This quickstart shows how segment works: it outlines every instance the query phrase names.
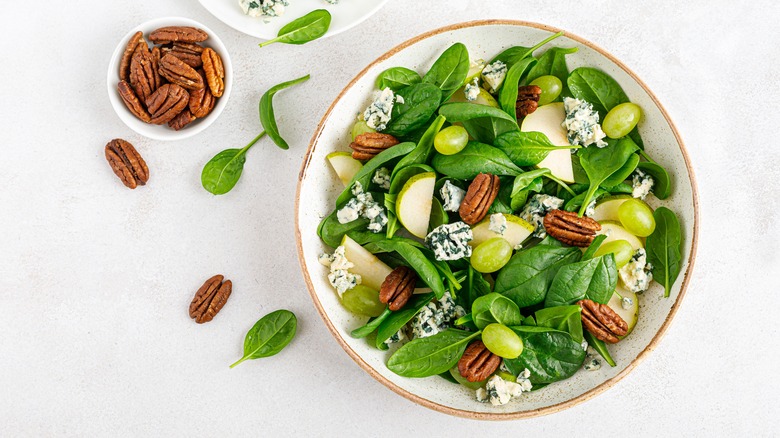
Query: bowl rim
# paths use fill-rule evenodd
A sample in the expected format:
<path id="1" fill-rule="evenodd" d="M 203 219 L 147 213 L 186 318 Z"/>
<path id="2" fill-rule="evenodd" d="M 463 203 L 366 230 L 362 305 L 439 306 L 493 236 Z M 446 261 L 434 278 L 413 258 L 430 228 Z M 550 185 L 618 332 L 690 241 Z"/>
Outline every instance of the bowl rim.
<path id="1" fill-rule="evenodd" d="M 299 173 L 295 202 L 295 228 L 298 257 L 308 290 L 316 308 L 331 333 L 338 343 L 355 362 L 375 379 L 397 394 L 416 403 L 439 412 L 455 416 L 480 420 L 508 420 L 532 418 L 559 412 L 589 400 L 610 388 L 627 375 L 654 350 L 668 329 L 681 304 L 692 276 L 697 251 L 699 219 L 698 191 L 693 168 L 687 150 L 677 129 L 666 110 L 656 96 L 636 74 L 618 59 L 599 46 L 577 35 L 564 31 L 565 36 L 598 52 L 621 68 L 646 92 L 668 123 L 683 156 L 690 182 L 693 204 L 693 233 L 688 266 L 683 275 L 680 291 L 664 322 L 646 347 L 620 373 L 578 396 L 562 402 L 541 408 L 518 412 L 505 413 L 476 412 L 446 406 L 421 397 L 397 385 L 379 373 L 362 359 L 344 340 L 334 326 L 316 295 L 303 255 L 302 236 L 299 224 L 300 199 L 302 182 L 312 158 L 314 148 L 332 111 L 340 100 L 371 68 L 402 50 L 420 41 L 439 34 L 464 28 L 483 26 L 504 25 L 529 27 L 555 33 L 563 31 L 553 26 L 527 21 L 503 19 L 489 19 L 457 23 L 425 32 L 394 47 L 369 64 L 353 78 L 334 100 L 319 123 L 310 142 Z"/>
<path id="2" fill-rule="evenodd" d="M 161 141 L 174 141 L 186 139 L 198 134 L 208 128 L 221 114 L 228 102 L 233 86 L 233 74 L 232 62 L 226 46 L 219 36 L 206 25 L 193 19 L 180 16 L 167 16 L 147 20 L 135 26 L 120 39 L 108 63 L 106 86 L 110 103 L 118 118 L 135 133 L 149 139 Z M 213 110 L 195 126 L 186 127 L 179 131 L 170 130 L 157 132 L 157 130 L 146 132 L 136 126 L 135 120 L 143 126 L 159 126 L 147 124 L 137 119 L 128 109 L 117 92 L 116 87 L 120 79 L 117 72 L 122 55 L 129 40 L 137 31 L 156 26 L 167 25 L 186 25 L 198 27 L 206 31 L 213 43 L 208 46 L 216 46 L 222 59 L 225 70 L 225 88 L 223 94 L 218 100 Z M 148 32 L 144 31 L 145 40 Z"/>

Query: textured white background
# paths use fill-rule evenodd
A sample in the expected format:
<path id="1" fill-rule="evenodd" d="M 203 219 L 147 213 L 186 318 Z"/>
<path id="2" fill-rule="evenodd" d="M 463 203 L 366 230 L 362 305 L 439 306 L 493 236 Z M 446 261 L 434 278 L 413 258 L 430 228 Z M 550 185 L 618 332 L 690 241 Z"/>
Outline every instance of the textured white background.
<path id="1" fill-rule="evenodd" d="M 259 50 L 255 41 L 218 22 L 193 0 L 116 2 L 72 0 L 33 8 L 29 2 L 4 1 L 0 24 L 3 65 L 0 78 L 0 436 L 199 436 L 472 435 L 476 436 L 541 435 L 773 435 L 780 434 L 777 325 L 780 228 L 780 150 L 774 130 L 780 86 L 779 9 L 773 1 L 591 1 L 586 8 L 578 1 L 393 0 L 374 17 L 346 34 L 300 47 L 275 45 Z M 701 195 L 701 224 L 698 257 L 690 289 L 671 329 L 652 356 L 607 393 L 567 411 L 534 420 L 488 424 L 453 418 L 417 406 L 386 389 L 353 363 L 327 332 L 306 291 L 297 261 L 292 218 L 297 175 L 309 138 L 329 103 L 360 69 L 383 52 L 414 35 L 443 25 L 479 18 L 513 18 L 540 22 L 567 29 L 604 47 L 628 65 L 655 91 L 680 129 L 694 163 Z M 119 39 L 140 21 L 177 14 L 204 22 L 219 34 L 231 52 L 236 75 L 233 95 L 223 115 L 207 131 L 189 140 L 167 144 L 138 137 L 120 122 L 109 105 L 104 84 L 108 59 Z M 220 149 L 242 146 L 258 133 L 257 101 L 269 85 L 311 72 L 312 81 L 277 98 L 279 125 L 292 147 L 283 152 L 266 140 L 249 152 L 243 178 L 227 196 L 212 197 L 199 186 L 201 166 Z M 300 319 L 298 337 L 279 356 L 227 368 L 240 355 L 244 334 L 260 316 L 279 307 L 292 309 Z M 116 136 L 133 142 L 151 167 L 150 185 L 131 192 L 122 186 L 104 162 L 103 145 Z M 234 281 L 234 295 L 212 323 L 196 326 L 185 310 L 197 286 L 214 273 L 223 273 Z"/>

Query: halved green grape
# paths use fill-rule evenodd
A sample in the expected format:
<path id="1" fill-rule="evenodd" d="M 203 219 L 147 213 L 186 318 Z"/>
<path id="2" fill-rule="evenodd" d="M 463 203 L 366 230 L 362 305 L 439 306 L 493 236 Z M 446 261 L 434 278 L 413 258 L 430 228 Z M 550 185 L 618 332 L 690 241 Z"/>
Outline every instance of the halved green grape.
<path id="1" fill-rule="evenodd" d="M 635 235 L 641 237 L 648 237 L 655 229 L 656 225 L 652 209 L 644 202 L 638 199 L 628 199 L 618 209 L 618 218 L 626 230 Z"/>
<path id="2" fill-rule="evenodd" d="M 462 385 L 468 388 L 475 390 L 479 388 L 485 386 L 486 380 L 475 382 L 471 382 L 461 375 L 459 371 L 457 366 L 455 366 L 449 370 L 449 371 L 453 378 L 457 381 Z"/>
<path id="3" fill-rule="evenodd" d="M 548 104 L 556 100 L 561 93 L 563 88 L 561 80 L 557 77 L 552 75 L 545 75 L 537 78 L 530 82 L 530 85 L 535 85 L 540 87 L 542 91 L 538 103 L 539 106 Z"/>
<path id="4" fill-rule="evenodd" d="M 342 303 L 346 309 L 355 314 L 372 317 L 380 316 L 386 308 L 386 304 L 379 301 L 379 293 L 369 287 L 361 285 L 356 286 L 344 292 L 341 297 Z"/>
<path id="5" fill-rule="evenodd" d="M 594 257 L 602 256 L 610 253 L 614 254 L 615 262 L 618 269 L 626 265 L 631 259 L 634 253 L 634 250 L 631 244 L 625 240 L 615 240 L 601 245 L 594 255 Z"/>
<path id="6" fill-rule="evenodd" d="M 434 148 L 440 153 L 444 155 L 452 155 L 457 153 L 464 149 L 468 142 L 468 133 L 465 128 L 461 126 L 453 125 L 439 131 L 434 138 Z"/>
<path id="7" fill-rule="evenodd" d="M 361 134 L 368 133 L 373 133 L 377 131 L 371 128 L 370 128 L 364 120 L 358 120 L 355 124 L 352 129 L 351 135 L 353 142 L 357 136 Z"/>
<path id="8" fill-rule="evenodd" d="M 517 358 L 522 352 L 524 347 L 522 339 L 512 330 L 507 326 L 497 323 L 488 324 L 483 330 L 482 335 L 482 341 L 489 351 L 503 358 L 510 359 Z"/>
<path id="9" fill-rule="evenodd" d="M 503 237 L 495 237 L 485 241 L 474 248 L 470 260 L 472 267 L 479 272 L 484 273 L 491 273 L 497 271 L 507 264 L 512 254 L 512 247 Z"/>
<path id="10" fill-rule="evenodd" d="M 634 128 L 640 120 L 642 112 L 640 107 L 634 103 L 626 102 L 613 107 L 604 118 L 601 125 L 604 133 L 609 137 L 615 139 L 623 137 L 629 134 Z"/>

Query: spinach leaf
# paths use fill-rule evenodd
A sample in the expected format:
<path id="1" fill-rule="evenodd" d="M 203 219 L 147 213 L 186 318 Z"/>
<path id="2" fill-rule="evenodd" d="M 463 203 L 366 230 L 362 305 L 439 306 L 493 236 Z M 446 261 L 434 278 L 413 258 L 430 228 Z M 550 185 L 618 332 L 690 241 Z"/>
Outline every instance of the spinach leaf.
<path id="1" fill-rule="evenodd" d="M 403 67 L 394 67 L 386 70 L 379 74 L 376 81 L 376 87 L 380 90 L 384 90 L 385 88 L 389 88 L 395 92 L 401 89 L 417 83 L 421 83 L 421 77 L 416 71 Z"/>
<path id="2" fill-rule="evenodd" d="M 617 140 L 608 139 L 608 145 L 602 148 L 595 147 L 583 148 L 578 152 L 580 164 L 587 174 L 590 185 L 579 212 L 580 216 L 582 216 L 599 186 L 613 174 L 621 170 L 626 163 L 637 148 L 636 144 L 628 138 L 624 138 Z"/>
<path id="3" fill-rule="evenodd" d="M 417 313 L 433 299 L 434 293 L 413 295 L 411 299 L 406 304 L 403 309 L 394 312 L 380 323 L 377 331 L 376 344 L 377 348 L 382 349 L 386 341 L 404 327 Z"/>
<path id="4" fill-rule="evenodd" d="M 584 252 L 581 261 L 584 261 L 593 259 L 595 255 L 599 248 L 607 237 L 604 233 L 596 236 L 592 242 L 587 248 Z"/>
<path id="5" fill-rule="evenodd" d="M 582 206 L 584 200 L 588 194 L 587 192 L 583 192 L 568 200 L 564 206 L 564 210 L 574 212 L 579 210 Z M 593 194 L 590 201 L 596 200 L 597 201 L 602 198 L 610 194 L 611 193 L 599 187 Z"/>
<path id="6" fill-rule="evenodd" d="M 587 354 L 582 348 L 581 343 L 575 341 L 569 333 L 548 328 L 520 326 L 511 328 L 516 331 L 523 341 L 524 347 L 523 351 L 517 359 L 505 359 L 504 362 L 511 372 L 521 371 L 527 368 L 531 374 L 529 379 L 534 385 L 555 382 L 571 377 L 582 365 Z"/>
<path id="7" fill-rule="evenodd" d="M 544 302 L 549 287 L 558 271 L 561 267 L 578 261 L 581 256 L 581 251 L 574 247 L 559 247 L 541 244 L 515 254 L 497 276 L 494 290 L 510 298 L 521 308 Z"/>
<path id="8" fill-rule="evenodd" d="M 390 194 L 397 195 L 401 190 L 407 181 L 412 177 L 419 174 L 429 172 L 434 172 L 433 168 L 424 164 L 412 164 L 404 167 L 400 167 L 400 163 L 396 166 L 391 177 L 391 182 L 389 192 Z"/>
<path id="9" fill-rule="evenodd" d="M 646 244 L 648 262 L 653 265 L 653 278 L 665 287 L 664 297 L 670 297 L 671 289 L 681 270 L 682 264 L 682 228 L 674 212 L 665 207 L 659 207 L 654 213 L 656 227 L 652 234 L 647 237 Z"/>
<path id="10" fill-rule="evenodd" d="M 573 96 L 579 99 L 585 100 L 593 105 L 594 110 L 599 112 L 602 121 L 609 110 L 621 103 L 628 102 L 629 99 L 620 86 L 615 80 L 605 73 L 597 69 L 586 67 L 581 67 L 574 70 L 568 78 L 567 82 Z"/>
<path id="11" fill-rule="evenodd" d="M 363 188 L 367 188 L 377 169 L 407 154 L 416 147 L 415 143 L 409 142 L 405 142 L 386 149 L 364 164 L 360 171 L 354 177 L 337 199 L 336 205 L 340 208 L 352 197 L 352 188 L 355 182 L 360 182 Z"/>
<path id="12" fill-rule="evenodd" d="M 535 312 L 535 321 L 537 326 L 543 327 L 547 327 L 567 332 L 571 335 L 573 340 L 581 344 L 583 340 L 583 332 L 581 316 L 581 307 L 578 305 L 571 305 L 569 306 L 560 306 L 541 309 Z"/>
<path id="13" fill-rule="evenodd" d="M 481 332 L 473 333 L 450 328 L 430 337 L 415 339 L 401 347 L 388 359 L 387 367 L 396 374 L 405 377 L 427 377 L 443 373 L 456 365 L 471 340 L 479 336 Z"/>
<path id="14" fill-rule="evenodd" d="M 263 94 L 259 103 L 259 117 L 262 125 L 268 135 L 278 147 L 285 150 L 289 149 L 289 145 L 280 135 L 276 121 L 273 106 L 273 98 L 276 93 L 291 86 L 307 81 L 311 77 L 308 75 L 289 81 L 281 83 L 270 88 L 267 92 Z"/>
<path id="15" fill-rule="evenodd" d="M 614 186 L 605 188 L 605 190 L 611 194 L 632 194 L 633 190 L 632 185 L 625 182 L 622 182 Z M 597 193 L 598 195 L 598 190 Z"/>
<path id="16" fill-rule="evenodd" d="M 351 231 L 360 230 L 365 230 L 369 223 L 368 219 L 361 217 L 354 221 L 342 224 L 338 221 L 336 209 L 332 213 L 323 219 L 318 228 L 318 234 L 325 244 L 335 248 L 339 246 L 345 234 L 347 234 Z"/>
<path id="17" fill-rule="evenodd" d="M 587 260 L 561 267 L 555 277 L 545 298 L 545 307 L 551 307 L 569 305 L 583 299 L 588 299 L 604 305 L 608 302 L 616 288 L 618 274 L 613 253 Z"/>
<path id="18" fill-rule="evenodd" d="M 435 112 L 438 107 L 442 97 L 441 91 L 435 85 L 427 83 L 418 83 L 402 89 L 398 91 L 397 95 L 403 99 L 403 103 L 396 103 L 393 107 L 391 115 L 391 120 L 386 128 L 383 132 L 397 137 L 401 137 L 425 125 Z"/>
<path id="19" fill-rule="evenodd" d="M 434 139 L 446 120 L 444 116 L 439 115 L 433 121 L 417 143 L 416 148 L 400 160 L 393 171 L 393 177 L 400 170 L 412 164 L 424 164 L 429 162 L 431 156 L 434 151 Z"/>
<path id="20" fill-rule="evenodd" d="M 586 331 L 584 334 L 585 338 L 590 346 L 600 354 L 611 367 L 615 367 L 616 363 L 609 353 L 606 343 L 594 337 L 591 333 Z"/>
<path id="21" fill-rule="evenodd" d="M 518 93 L 518 89 L 521 79 L 536 62 L 535 58 L 529 57 L 521 60 L 517 62 L 509 68 L 499 94 L 499 106 L 517 122 L 516 107 Z"/>
<path id="22" fill-rule="evenodd" d="M 488 324 L 495 323 L 499 323 L 507 326 L 520 325 L 523 318 L 517 305 L 510 299 L 498 293 L 490 293 L 474 300 L 472 307 L 473 322 L 480 330 L 485 328 Z"/>
<path id="23" fill-rule="evenodd" d="M 543 181 L 541 177 L 537 177 L 531 181 L 528 185 L 519 190 L 515 191 L 517 184 L 513 187 L 510 204 L 510 206 L 512 211 L 516 211 L 522 209 L 525 205 L 531 192 L 540 193 L 543 187 Z M 516 179 L 514 183 L 518 183 Z M 549 170 L 547 169 L 539 169 L 542 170 Z"/>
<path id="24" fill-rule="evenodd" d="M 229 192 L 237 183 L 242 173 L 244 164 L 246 159 L 245 154 L 248 149 L 257 141 L 259 137 L 242 149 L 228 149 L 220 152 L 211 159 L 204 167 L 202 171 L 201 178 L 202 185 L 206 190 L 215 195 L 220 195 Z"/>
<path id="25" fill-rule="evenodd" d="M 441 101 L 446 101 L 458 89 L 463 85 L 468 74 L 470 65 L 469 56 L 466 46 L 461 43 L 455 43 L 442 53 L 422 79 L 423 82 L 432 84 L 441 89 Z"/>
<path id="26" fill-rule="evenodd" d="M 485 279 L 482 274 L 473 269 L 473 267 L 469 264 L 467 268 L 468 272 L 466 282 L 467 289 L 465 294 L 461 294 L 462 297 L 461 304 L 465 309 L 471 309 L 474 303 L 477 299 L 490 293 L 491 293 L 491 288 L 489 283 Z"/>
<path id="27" fill-rule="evenodd" d="M 529 48 L 518 46 L 511 47 L 505 50 L 495 57 L 490 63 L 494 62 L 499 59 L 510 67 L 524 58 L 532 56 L 534 51 L 551 41 L 563 35 L 563 32 L 559 32 L 550 36 L 538 43 L 534 46 Z"/>
<path id="28" fill-rule="evenodd" d="M 639 162 L 639 155 L 632 153 L 622 167 L 616 171 L 601 183 L 601 187 L 613 187 L 625 181 L 635 170 Z M 631 141 L 629 138 L 627 141 Z"/>
<path id="29" fill-rule="evenodd" d="M 522 169 L 518 167 L 500 150 L 486 144 L 472 141 L 459 153 L 452 155 L 435 154 L 431 164 L 437 172 L 458 179 L 471 180 L 481 173 L 489 173 L 495 175 L 502 175 L 515 176 L 522 173 Z"/>
<path id="30" fill-rule="evenodd" d="M 509 131 L 498 136 L 494 142 L 495 147 L 500 149 L 518 166 L 524 167 L 536 165 L 545 159 L 551 151 L 562 149 L 579 149 L 579 146 L 556 146 L 552 144 L 545 134 L 538 132 Z"/>
<path id="31" fill-rule="evenodd" d="M 561 101 L 563 97 L 570 96 L 571 94 L 568 88 L 567 83 L 569 72 L 566 62 L 565 56 L 579 51 L 577 47 L 568 48 L 552 47 L 539 57 L 537 64 L 533 66 L 529 72 L 525 82 L 529 83 L 541 76 L 551 75 L 556 77 L 561 81 L 563 88 L 561 94 L 555 101 Z"/>
<path id="32" fill-rule="evenodd" d="M 442 297 L 446 291 L 441 277 L 436 267 L 421 251 L 418 247 L 400 238 L 394 238 L 373 242 L 365 246 L 366 249 L 374 253 L 379 252 L 396 252 L 416 271 L 421 280 L 427 284 L 433 291 L 438 299 Z"/>
<path id="33" fill-rule="evenodd" d="M 668 198 L 671 193 L 671 179 L 666 170 L 655 162 L 639 162 L 637 168 L 650 175 L 654 180 L 654 184 L 652 190 L 653 194 L 659 199 L 663 200 Z"/>
<path id="34" fill-rule="evenodd" d="M 448 224 L 449 222 L 449 215 L 444 209 L 440 201 L 435 197 L 434 197 L 432 201 L 432 205 L 430 217 L 429 222 L 429 232 L 441 225 Z"/>
<path id="35" fill-rule="evenodd" d="M 297 320 L 294 314 L 287 310 L 277 310 L 263 317 L 250 329 L 246 335 L 244 343 L 244 353 L 243 357 L 231 365 L 230 369 L 248 359 L 255 359 L 272 356 L 280 352 L 284 347 L 288 345 L 295 335 L 297 326 Z"/>
<path id="36" fill-rule="evenodd" d="M 511 131 L 518 130 L 517 122 L 514 118 L 500 109 L 484 105 L 465 102 L 454 102 L 442 105 L 439 109 L 439 114 L 445 116 L 450 123 L 462 123 L 469 135 L 478 141 L 488 143 L 493 143 L 498 136 L 506 132 Z"/>
<path id="37" fill-rule="evenodd" d="M 488 215 L 497 213 L 508 214 L 513 214 L 513 209 L 511 205 L 512 197 L 511 199 L 512 185 L 512 177 L 499 177 L 500 185 L 498 194 L 488 210 Z"/>
<path id="38" fill-rule="evenodd" d="M 360 327 L 355 329 L 351 332 L 351 336 L 358 339 L 366 337 L 375 331 L 381 324 L 384 320 L 390 317 L 393 313 L 388 307 L 379 316 L 371 320 L 367 323 Z"/>
<path id="39" fill-rule="evenodd" d="M 276 42 L 299 45 L 312 41 L 321 37 L 326 33 L 329 28 L 331 21 L 331 15 L 327 10 L 321 9 L 317 9 L 299 18 L 295 19 L 281 28 L 278 33 L 277 37 L 261 43 L 258 46 L 263 47 Z"/>

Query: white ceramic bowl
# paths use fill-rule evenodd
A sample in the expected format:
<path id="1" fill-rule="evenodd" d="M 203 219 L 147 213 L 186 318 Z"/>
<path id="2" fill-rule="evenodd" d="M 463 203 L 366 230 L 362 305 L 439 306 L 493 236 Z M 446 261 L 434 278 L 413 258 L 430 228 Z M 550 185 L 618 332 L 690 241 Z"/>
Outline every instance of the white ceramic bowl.
<path id="1" fill-rule="evenodd" d="M 132 29 L 121 39 L 112 56 L 108 67 L 107 78 L 107 87 L 109 99 L 117 115 L 131 129 L 141 135 L 152 139 L 167 141 L 179 140 L 191 137 L 203 131 L 217 119 L 227 104 L 232 88 L 233 77 L 232 64 L 226 47 L 213 30 L 194 20 L 181 17 L 164 17 L 148 21 Z M 196 120 L 177 132 L 166 125 L 157 125 L 144 123 L 130 112 L 119 95 L 117 88 L 119 81 L 119 65 L 125 48 L 131 36 L 140 30 L 148 41 L 149 32 L 164 26 L 191 26 L 199 28 L 208 33 L 209 38 L 202 44 L 215 50 L 222 58 L 225 74 L 225 87 L 223 95 L 218 99 L 214 108 L 205 118 Z"/>
<path id="2" fill-rule="evenodd" d="M 317 256 L 327 249 L 315 233 L 321 219 L 333 210 L 336 197 L 344 188 L 326 162 L 326 155 L 336 150 L 348 150 L 350 131 L 357 114 L 369 104 L 376 76 L 385 69 L 394 66 L 404 66 L 424 72 L 445 48 L 456 42 L 464 42 L 472 58 L 489 59 L 509 46 L 518 45 L 529 47 L 559 30 L 551 27 L 526 22 L 495 20 L 459 24 L 436 30 L 414 38 L 387 52 L 367 67 L 352 80 L 331 105 L 314 134 L 301 170 L 296 203 L 296 227 L 300 264 L 314 304 L 337 341 L 354 360 L 371 375 L 397 393 L 419 404 L 449 414 L 481 419 L 508 419 L 532 417 L 557 412 L 600 394 L 630 372 L 658 343 L 679 307 L 690 278 L 696 249 L 698 222 L 697 191 L 688 156 L 677 131 L 658 100 L 641 80 L 617 59 L 582 38 L 569 34 L 554 41 L 553 46 L 579 47 L 579 53 L 567 57 L 570 70 L 583 65 L 602 69 L 618 81 L 632 101 L 640 105 L 645 113 L 639 128 L 649 154 L 669 171 L 673 179 L 673 195 L 661 204 L 676 212 L 683 226 L 684 244 L 682 271 L 669 298 L 663 298 L 663 289 L 657 283 L 641 296 L 639 321 L 631 335 L 610 349 L 618 367 L 612 368 L 605 364 L 598 371 L 577 373 L 571 378 L 530 393 L 501 407 L 476 402 L 473 391 L 438 378 L 413 379 L 397 376 L 386 368 L 385 363 L 389 354 L 375 349 L 365 341 L 350 337 L 351 330 L 365 323 L 365 318 L 358 317 L 345 310 L 327 281 L 325 268 L 318 263 Z M 661 202 L 650 196 L 648 201 L 656 208 Z"/>

